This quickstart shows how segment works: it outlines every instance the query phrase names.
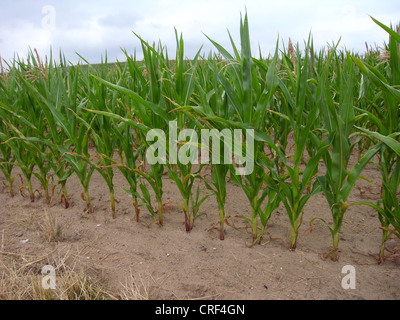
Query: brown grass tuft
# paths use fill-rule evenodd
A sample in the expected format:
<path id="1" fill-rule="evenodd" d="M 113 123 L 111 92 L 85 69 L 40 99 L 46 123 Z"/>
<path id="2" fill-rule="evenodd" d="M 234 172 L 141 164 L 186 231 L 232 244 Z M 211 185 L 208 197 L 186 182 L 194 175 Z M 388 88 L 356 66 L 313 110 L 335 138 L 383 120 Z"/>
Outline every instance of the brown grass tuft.
<path id="1" fill-rule="evenodd" d="M 47 289 L 43 287 L 42 282 L 45 274 L 42 274 L 42 269 L 46 264 L 45 258 L 35 259 L 14 253 L 7 253 L 1 252 L 0 254 L 5 258 L 0 260 L 0 300 L 96 300 L 117 299 L 111 292 L 107 290 L 107 281 L 98 275 L 80 270 L 69 267 L 66 263 L 69 257 L 68 254 L 61 258 L 47 260 L 47 265 L 53 266 L 55 271 L 55 289 Z M 31 260 L 30 262 L 26 263 L 27 260 Z"/>

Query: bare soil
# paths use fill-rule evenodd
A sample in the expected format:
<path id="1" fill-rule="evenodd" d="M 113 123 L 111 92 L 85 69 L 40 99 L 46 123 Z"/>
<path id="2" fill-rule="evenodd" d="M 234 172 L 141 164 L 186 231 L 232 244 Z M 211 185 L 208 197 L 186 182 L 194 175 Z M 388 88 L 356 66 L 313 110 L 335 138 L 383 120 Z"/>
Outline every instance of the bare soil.
<path id="1" fill-rule="evenodd" d="M 329 208 L 322 193 L 312 197 L 307 205 L 296 251 L 289 251 L 289 222 L 284 208 L 280 207 L 270 219 L 262 243 L 251 248 L 246 245 L 251 242 L 251 233 L 245 221 L 234 216 L 250 214 L 248 201 L 241 189 L 229 181 L 226 208 L 229 218 L 224 241 L 219 240 L 219 231 L 213 227 L 218 223 L 218 212 L 215 198 L 208 198 L 201 208 L 202 215 L 195 221 L 194 229 L 189 233 L 185 232 L 183 211 L 175 205 L 181 202 L 176 185 L 164 176 L 164 202 L 168 204 L 163 227 L 154 223 L 144 207 L 141 208 L 140 223 L 136 222 L 130 197 L 122 188 L 127 186 L 122 175 L 116 172 L 115 179 L 117 206 L 117 218 L 112 220 L 106 184 L 98 173 L 94 173 L 90 189 L 91 199 L 95 209 L 93 213 L 84 213 L 85 204 L 81 197 L 81 187 L 76 177 L 72 176 L 67 185 L 72 201 L 71 207 L 66 209 L 53 198 L 53 206 L 46 205 L 44 197 L 38 196 L 34 203 L 18 193 L 19 177 L 14 182 L 15 197 L 11 198 L 3 184 L 6 180 L 0 174 L 0 258 L 19 256 L 28 257 L 40 266 L 51 258 L 65 257 L 65 263 L 101 276 L 114 296 L 119 297 L 125 286 L 134 284 L 149 299 L 292 299 L 400 299 L 400 261 L 397 257 L 400 250 L 400 242 L 398 238 L 387 241 L 387 258 L 382 264 L 378 264 L 376 258 L 379 251 L 381 236 L 380 223 L 376 212 L 368 206 L 351 206 L 346 213 L 341 233 L 339 261 L 335 262 L 323 257 L 331 249 L 331 236 L 329 230 L 322 222 L 316 221 L 311 233 L 308 224 L 314 216 L 323 218 L 328 222 L 332 221 Z M 373 183 L 360 180 L 350 198 L 349 203 L 364 200 L 375 201 L 379 195 L 379 171 L 372 165 L 365 169 L 364 173 Z M 62 234 L 59 241 L 47 241 L 44 223 L 45 213 L 56 218 Z M 342 289 L 342 268 L 346 265 L 354 266 L 356 273 L 356 289 Z M 38 182 L 33 180 L 35 188 L 40 189 Z"/>

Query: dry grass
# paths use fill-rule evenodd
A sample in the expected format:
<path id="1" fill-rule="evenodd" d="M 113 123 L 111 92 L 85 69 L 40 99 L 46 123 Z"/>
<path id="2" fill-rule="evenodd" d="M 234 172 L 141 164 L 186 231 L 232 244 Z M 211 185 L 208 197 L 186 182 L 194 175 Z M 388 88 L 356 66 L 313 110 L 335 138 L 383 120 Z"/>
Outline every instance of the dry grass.
<path id="1" fill-rule="evenodd" d="M 137 282 L 135 279 L 131 278 L 126 280 L 125 284 L 121 284 L 123 288 L 121 292 L 120 297 L 122 300 L 150 300 L 149 284 L 144 282 L 143 278 L 140 275 Z"/>
<path id="2" fill-rule="evenodd" d="M 43 223 L 41 224 L 41 228 L 44 238 L 49 242 L 55 242 L 62 241 L 63 239 L 61 226 L 57 223 L 57 218 L 55 214 L 53 213 L 49 213 L 49 211 L 45 209 L 44 212 Z"/>
<path id="3" fill-rule="evenodd" d="M 142 278 L 138 281 L 131 279 L 122 286 L 121 292 L 116 293 L 108 289 L 107 284 L 107 280 L 101 272 L 86 269 L 78 267 L 79 263 L 73 255 L 68 252 L 63 257 L 53 258 L 49 258 L 51 254 L 41 257 L 24 256 L 17 253 L 4 252 L 0 252 L 0 300 L 142 300 L 149 299 L 149 291 Z M 55 288 L 53 289 L 44 287 L 42 282 L 46 274 L 41 273 L 45 265 L 49 265 L 53 267 L 55 271 Z"/>
<path id="4" fill-rule="evenodd" d="M 119 299 L 126 300 L 140 300 L 149 299 L 149 287 L 141 277 L 127 279 L 126 283 L 113 290 L 109 288 L 105 270 L 97 269 L 87 265 L 86 255 L 82 253 L 83 249 L 76 248 L 65 242 L 67 237 L 62 233 L 63 229 L 57 218 L 57 214 L 45 209 L 41 213 L 35 210 L 24 213 L 18 213 L 12 219 L 5 221 L 4 227 L 0 232 L 0 300 L 115 300 Z M 40 248 L 20 251 L 19 248 L 9 248 L 9 237 L 15 237 L 15 233 L 26 234 L 35 232 L 40 238 Z M 48 274 L 42 273 L 44 265 L 54 267 L 55 277 L 55 289 L 44 288 L 42 281 Z"/>
<path id="5" fill-rule="evenodd" d="M 62 257 L 51 259 L 48 257 L 36 257 L 20 255 L 16 253 L 1 252 L 2 258 L 0 261 L 0 300 L 96 300 L 111 299 L 115 298 L 111 293 L 107 291 L 106 281 L 100 277 L 95 275 L 90 275 L 83 270 L 73 268 L 66 264 L 67 259 L 69 258 L 68 253 Z M 46 264 L 54 267 L 55 273 L 55 289 L 47 289 L 41 284 L 46 274 L 42 274 L 42 269 Z"/>

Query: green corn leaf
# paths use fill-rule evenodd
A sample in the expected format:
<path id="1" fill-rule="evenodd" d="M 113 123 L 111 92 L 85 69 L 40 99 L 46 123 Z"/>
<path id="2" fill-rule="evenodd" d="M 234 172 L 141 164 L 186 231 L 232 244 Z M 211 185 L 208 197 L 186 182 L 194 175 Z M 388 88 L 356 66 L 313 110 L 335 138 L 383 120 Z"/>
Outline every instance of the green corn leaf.
<path id="1" fill-rule="evenodd" d="M 127 88 L 117 85 L 93 75 L 91 75 L 91 76 L 110 88 L 122 93 L 132 98 L 137 104 L 137 106 L 140 112 L 140 116 L 142 121 L 146 124 L 151 122 L 149 116 L 147 115 L 146 108 L 150 110 L 150 106 L 140 95 L 133 91 Z"/>
<path id="2" fill-rule="evenodd" d="M 188 192 L 187 191 L 182 183 L 181 179 L 175 170 L 171 169 L 168 172 L 169 178 L 173 180 L 176 184 L 179 190 L 182 195 L 188 196 Z"/>
<path id="3" fill-rule="evenodd" d="M 390 28 L 385 25 L 376 19 L 371 16 L 370 17 L 371 19 L 383 29 L 390 34 L 390 36 L 394 38 L 396 42 L 400 42 L 400 36 L 397 32 Z"/>
<path id="4" fill-rule="evenodd" d="M 85 108 L 83 109 L 89 112 L 106 116 L 125 123 L 143 132 L 147 133 L 151 128 L 150 128 L 145 125 L 134 121 L 130 119 L 125 118 L 117 114 L 105 111 L 100 111 L 98 110 L 88 109 Z"/>
<path id="5" fill-rule="evenodd" d="M 253 62 L 251 54 L 251 48 L 249 30 L 248 18 L 246 13 L 243 22 L 241 22 L 240 34 L 241 40 L 241 52 L 242 74 L 243 94 L 242 98 L 243 114 L 243 118 L 246 123 L 251 123 L 253 116 L 252 91 L 252 64 Z"/>
<path id="6" fill-rule="evenodd" d="M 400 133 L 396 133 L 388 136 L 383 135 L 377 132 L 371 131 L 367 129 L 356 126 L 354 127 L 357 128 L 357 129 L 368 134 L 369 135 L 374 137 L 384 143 L 390 148 L 399 156 L 400 156 L 400 142 L 397 141 L 392 137 L 400 135 Z"/>
<path id="7" fill-rule="evenodd" d="M 400 101 L 400 90 L 397 89 L 391 86 L 387 83 L 387 81 L 383 75 L 379 73 L 379 71 L 375 68 L 366 64 L 359 59 L 349 54 L 348 54 L 353 60 L 363 73 L 367 75 L 375 85 L 382 89 L 385 93 L 389 94 L 395 98 L 399 101 Z"/>
<path id="8" fill-rule="evenodd" d="M 303 192 L 312 178 L 315 174 L 318 167 L 319 162 L 323 155 L 328 150 L 329 146 L 330 145 L 327 144 L 320 146 L 317 153 L 309 160 L 303 173 L 302 180 L 302 186 L 299 193 L 303 193 Z"/>
<path id="9" fill-rule="evenodd" d="M 348 174 L 347 180 L 340 191 L 339 196 L 341 200 L 346 201 L 356 182 L 365 167 L 381 148 L 381 144 L 379 144 L 374 147 L 366 152 L 362 157 L 350 171 Z"/>
<path id="10" fill-rule="evenodd" d="M 21 124 L 25 125 L 30 128 L 36 131 L 38 131 L 37 127 L 29 121 L 24 117 L 14 112 L 8 107 L 3 103 L 0 100 L 0 109 L 4 110 L 5 112 L 10 114 L 18 120 Z M 5 119 L 8 118 L 5 113 L 3 116 Z M 37 133 L 40 134 L 40 132 Z"/>
<path id="11" fill-rule="evenodd" d="M 233 61 L 235 60 L 233 56 L 224 48 L 219 44 L 213 40 L 208 36 L 204 34 L 207 39 L 215 46 L 225 59 Z"/>

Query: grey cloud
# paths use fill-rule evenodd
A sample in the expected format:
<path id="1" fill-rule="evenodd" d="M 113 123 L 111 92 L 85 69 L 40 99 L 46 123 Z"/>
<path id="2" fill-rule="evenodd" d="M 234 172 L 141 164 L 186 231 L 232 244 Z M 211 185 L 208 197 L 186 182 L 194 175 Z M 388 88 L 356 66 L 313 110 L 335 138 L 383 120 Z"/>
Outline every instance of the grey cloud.
<path id="1" fill-rule="evenodd" d="M 130 31 L 134 31 L 151 43 L 161 41 L 174 56 L 175 43 L 174 26 L 184 35 L 186 57 L 192 57 L 202 45 L 205 56 L 213 47 L 202 32 L 206 34 L 229 50 L 231 47 L 226 30 L 229 29 L 237 45 L 240 43 L 239 30 L 240 13 L 245 11 L 243 0 L 208 0 L 204 1 L 194 0 L 158 0 L 146 1 L 130 0 L 98 1 L 60 0 L 1 0 L 0 9 L 0 54 L 7 59 L 12 58 L 12 51 L 22 52 L 27 50 L 28 46 L 41 48 L 42 51 L 48 51 L 47 46 L 50 42 L 55 53 L 60 47 L 70 61 L 77 61 L 76 51 L 91 62 L 98 62 L 107 50 L 110 61 L 116 57 L 123 58 L 120 47 L 126 48 L 130 52 L 137 50 L 138 56 L 141 52 L 140 43 Z M 301 1 L 287 0 L 277 1 L 253 0 L 246 3 L 249 18 L 251 37 L 254 48 L 253 54 L 257 54 L 259 43 L 265 56 L 274 50 L 277 37 L 286 42 L 289 36 L 295 42 L 303 43 L 307 38 L 310 30 L 314 36 L 316 46 L 336 41 L 342 35 L 344 44 L 350 49 L 360 46 L 363 51 L 365 40 L 380 42 L 386 34 L 379 33 L 380 28 L 372 23 L 359 28 L 357 24 L 361 17 L 370 14 L 385 23 L 398 22 L 389 20 L 400 16 L 400 8 L 397 1 L 382 0 L 368 1 L 354 0 L 350 2 L 342 0 L 331 2 L 308 0 Z M 53 5 L 56 10 L 56 29 L 50 40 L 40 33 L 43 16 L 42 9 L 44 5 Z M 357 21 L 353 23 L 357 28 L 340 28 L 338 24 L 346 13 L 345 6 L 353 7 Z"/>

